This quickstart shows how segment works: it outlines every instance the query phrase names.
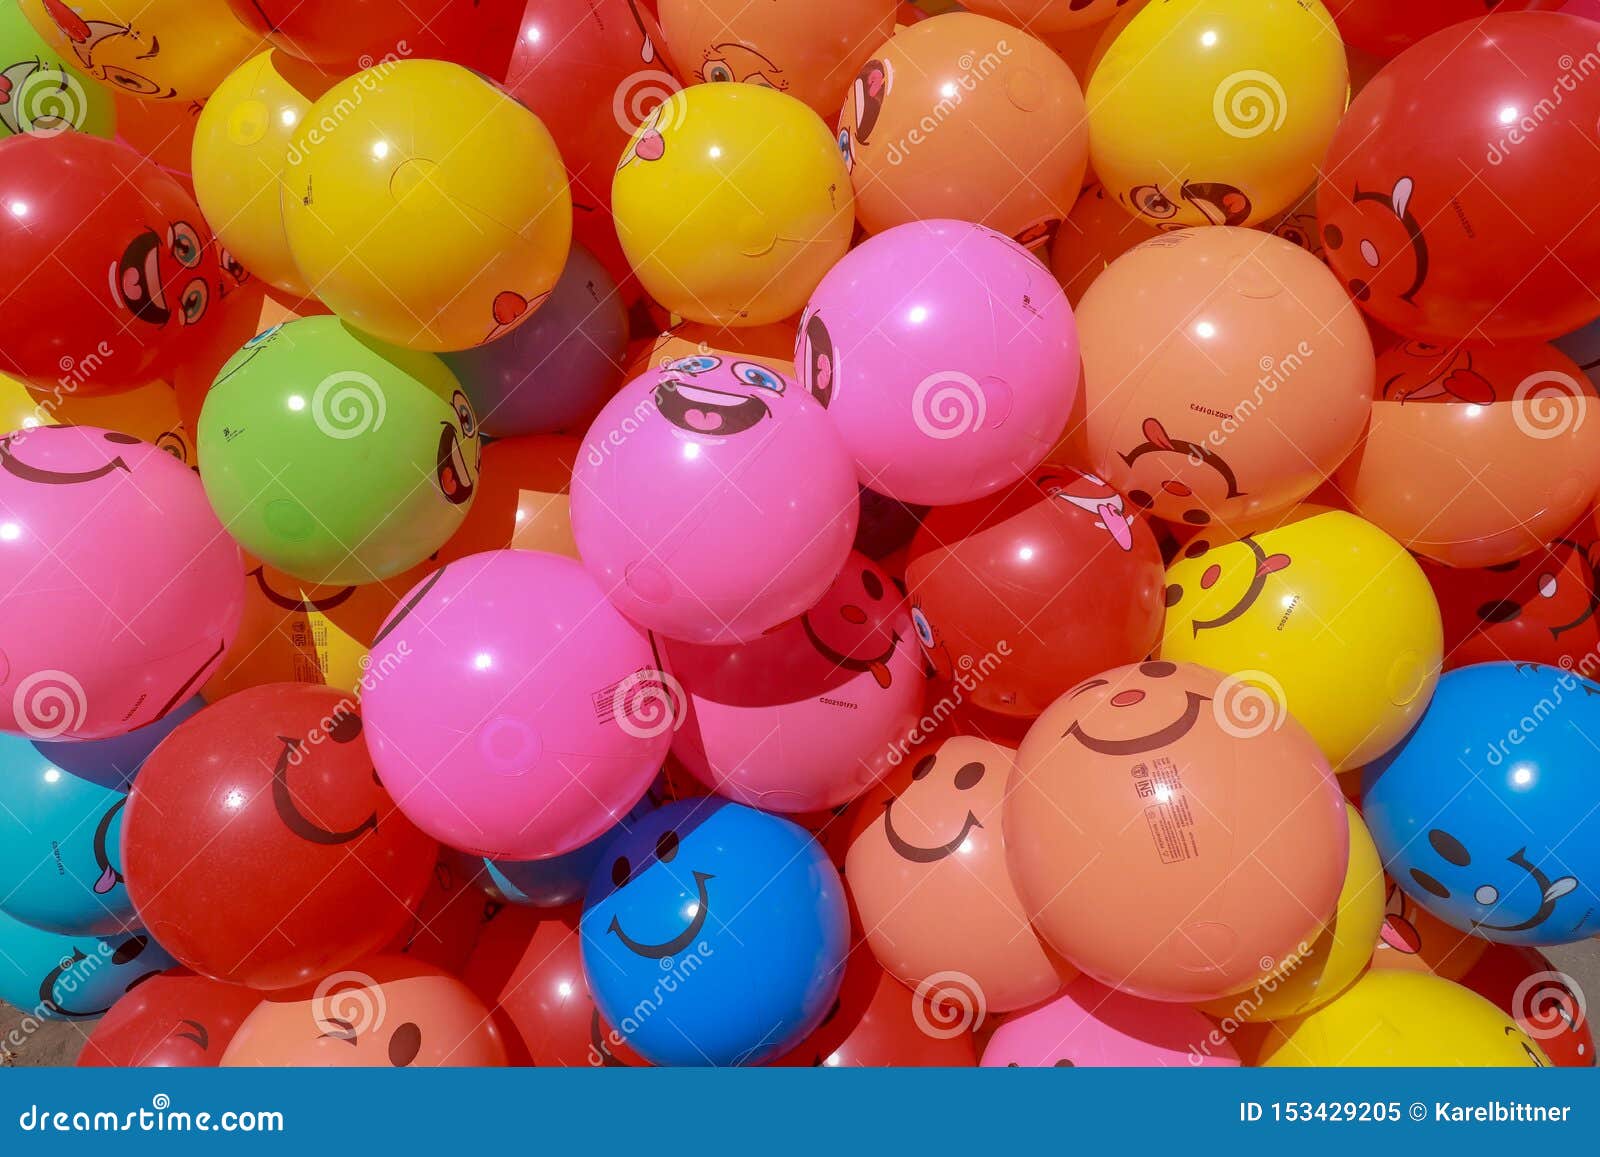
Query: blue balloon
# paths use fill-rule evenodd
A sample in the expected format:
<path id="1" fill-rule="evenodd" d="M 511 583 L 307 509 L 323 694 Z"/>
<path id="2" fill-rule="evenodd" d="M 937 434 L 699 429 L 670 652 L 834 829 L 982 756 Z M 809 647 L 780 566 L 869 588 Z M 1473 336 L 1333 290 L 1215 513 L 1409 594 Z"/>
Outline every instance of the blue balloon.
<path id="1" fill-rule="evenodd" d="M 1600 932 L 1600 805 L 1600 685 L 1564 669 L 1528 663 L 1480 664 L 1445 673 L 1420 723 L 1399 746 L 1364 771 L 1362 811 L 1390 875 L 1411 899 L 1454 927 L 1492 941 L 1525 945 L 1551 945 L 1578 941 Z"/>
<path id="2" fill-rule="evenodd" d="M 71 935 L 107 936 L 138 925 L 122 876 L 121 835 L 123 809 L 133 777 L 155 746 L 204 703 L 197 698 L 156 723 L 119 737 L 89 742 L 35 742 L 16 735 L 0 735 L 0 912 L 47 931 Z"/>
<path id="3" fill-rule="evenodd" d="M 122 932 L 110 937 L 67 936 L 38 929 L 0 913 L 0 998 L 26 1015 L 47 1020 L 85 1020 L 103 1015 L 122 995 L 143 980 L 177 964 L 145 931 Z"/>
<path id="4" fill-rule="evenodd" d="M 612 844 L 589 885 L 580 925 L 584 977 L 602 1015 L 639 1055 L 657 1065 L 757 1065 L 793 1047 L 822 1021 L 839 990 L 848 946 L 848 911 L 840 875 L 808 832 L 788 821 L 722 799 L 694 799 L 667 805 L 647 816 Z"/>
<path id="5" fill-rule="evenodd" d="M 577 903 L 583 899 L 586 887 L 611 842 L 628 832 L 638 821 L 659 806 L 652 792 L 647 794 L 618 823 L 591 841 L 565 854 L 541 860 L 522 861 L 505 859 L 484 859 L 489 885 L 493 892 L 505 902 L 539 908 L 556 908 Z"/>

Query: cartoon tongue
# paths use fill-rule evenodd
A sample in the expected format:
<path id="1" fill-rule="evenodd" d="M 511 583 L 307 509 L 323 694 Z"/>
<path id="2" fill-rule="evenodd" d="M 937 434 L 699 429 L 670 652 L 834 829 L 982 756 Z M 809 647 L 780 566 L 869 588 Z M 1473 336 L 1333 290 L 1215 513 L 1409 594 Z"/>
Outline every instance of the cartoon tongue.
<path id="1" fill-rule="evenodd" d="M 1400 916 L 1389 913 L 1385 919 L 1380 931 L 1381 939 L 1391 948 L 1406 954 L 1415 954 L 1420 946 L 1420 936 L 1412 924 Z"/>
<path id="2" fill-rule="evenodd" d="M 1286 554 L 1278 553 L 1265 557 L 1258 566 L 1257 575 L 1263 577 L 1284 569 L 1290 565 L 1291 559 Z"/>
<path id="3" fill-rule="evenodd" d="M 875 98 L 880 97 L 883 91 L 886 77 L 885 71 L 878 69 L 870 73 L 868 79 L 868 92 Z"/>
<path id="4" fill-rule="evenodd" d="M 684 412 L 684 420 L 697 431 L 711 433 L 720 429 L 723 424 L 723 415 L 719 412 L 700 409 L 689 409 Z"/>
<path id="5" fill-rule="evenodd" d="M 143 299 L 143 290 L 140 270 L 128 268 L 122 271 L 122 293 L 125 299 L 131 302 L 137 302 Z"/>
<path id="6" fill-rule="evenodd" d="M 1555 900 L 1575 890 L 1578 884 L 1574 877 L 1568 876 L 1553 881 L 1546 890 L 1543 898 L 1547 901 Z"/>
<path id="7" fill-rule="evenodd" d="M 97 895 L 103 895 L 107 893 L 118 883 L 119 877 L 113 868 L 106 866 L 92 888 Z"/>
<path id="8" fill-rule="evenodd" d="M 641 159 L 647 161 L 659 160 L 664 154 L 664 140 L 659 132 L 651 130 L 641 135 L 635 150 L 636 155 Z"/>
<path id="9" fill-rule="evenodd" d="M 891 684 L 891 675 L 886 664 L 875 660 L 870 665 L 869 669 L 880 688 L 887 689 Z"/>
<path id="10" fill-rule="evenodd" d="M 1484 378 L 1474 371 L 1457 369 L 1450 372 L 1443 383 L 1446 391 L 1458 399 L 1472 403 L 1487 404 L 1493 402 L 1495 396 L 1493 386 Z"/>
<path id="11" fill-rule="evenodd" d="M 1130 550 L 1132 545 L 1131 524 L 1124 513 L 1109 503 L 1102 503 L 1096 510 L 1103 524 L 1119 547 L 1125 551 Z"/>
<path id="12" fill-rule="evenodd" d="M 821 355 L 816 359 L 815 376 L 818 389 L 826 390 L 830 386 L 832 373 L 831 360 L 825 355 Z"/>

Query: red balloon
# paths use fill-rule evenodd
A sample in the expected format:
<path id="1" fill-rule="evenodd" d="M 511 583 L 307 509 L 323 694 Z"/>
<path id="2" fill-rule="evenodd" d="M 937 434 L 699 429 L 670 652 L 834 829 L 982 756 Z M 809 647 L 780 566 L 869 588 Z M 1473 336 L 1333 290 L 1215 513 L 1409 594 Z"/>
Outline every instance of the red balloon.
<path id="1" fill-rule="evenodd" d="M 333 70 L 347 73 L 372 67 L 385 59 L 424 58 L 446 60 L 496 76 L 505 65 L 521 0 L 237 0 L 227 0 L 239 20 L 280 49 Z"/>
<path id="2" fill-rule="evenodd" d="M 975 1067 L 978 1057 L 971 1023 L 947 1023 L 948 1018 L 928 1010 L 926 1000 L 879 967 L 864 943 L 852 950 L 839 997 L 821 1025 L 775 1065 L 827 1067 Z"/>
<path id="3" fill-rule="evenodd" d="M 429 883 L 408 923 L 390 942 L 384 952 L 405 955 L 459 975 L 465 967 L 484 925 L 499 906 L 483 889 L 486 874 L 482 860 L 441 846 Z"/>
<path id="4" fill-rule="evenodd" d="M 261 1002 L 262 994 L 254 989 L 210 979 L 178 967 L 148 978 L 122 996 L 96 1025 L 75 1062 L 80 1067 L 216 1067 L 243 1019 Z"/>
<path id="5" fill-rule="evenodd" d="M 405 924 L 425 890 L 438 847 L 404 818 L 377 780 L 355 704 L 336 689 L 308 684 L 267 684 L 239 692 L 199 712 L 172 732 L 144 764 L 123 815 L 124 879 L 136 910 L 158 942 L 183 964 L 207 976 L 264 989 L 279 989 L 313 981 L 383 947 Z"/>
<path id="6" fill-rule="evenodd" d="M 1594 22 L 1558 13 L 1526 12 L 1492 16 L 1431 35 L 1386 65 L 1353 101 L 1332 142 L 1318 196 L 1318 213 L 1330 265 L 1364 310 L 1398 333 L 1431 340 L 1529 338 L 1547 339 L 1576 330 L 1599 315 L 1600 203 L 1600 87 L 1574 69 L 1595 52 Z"/>
<path id="7" fill-rule="evenodd" d="M 1402 4 L 1389 0 L 1331 0 L 1328 4 L 1345 44 L 1382 57 L 1391 57 L 1427 36 L 1462 21 L 1483 19 L 1487 9 L 1504 13 L 1522 10 L 1560 10 L 1568 0 L 1408 0 Z"/>
<path id="8" fill-rule="evenodd" d="M 1164 572 L 1160 553 L 1147 521 L 1104 482 L 1069 467 L 1045 464 L 1029 478 L 998 495 L 930 512 L 914 539 L 906 571 L 916 633 L 939 676 L 960 679 L 969 701 L 986 710 L 1014 716 L 1034 717 L 1071 686 L 1096 673 L 1146 658 L 1159 640 L 1164 614 Z"/>
<path id="9" fill-rule="evenodd" d="M 1533 1038 L 1556 1065 L 1564 1067 L 1592 1067 L 1596 1065 L 1595 1043 L 1583 995 L 1575 979 L 1556 969 L 1550 960 L 1533 947 L 1492 942 L 1459 981 L 1506 1012 L 1524 1032 Z"/>
<path id="10" fill-rule="evenodd" d="M 87 395 L 118 393 L 170 378 L 178 366 L 200 367 L 209 377 L 254 333 L 262 288 L 216 240 L 193 199 L 169 174 L 125 145 L 75 131 L 48 136 L 23 134 L 0 141 L 0 279 L 7 307 L 0 311 L 0 371 L 38 388 Z"/>

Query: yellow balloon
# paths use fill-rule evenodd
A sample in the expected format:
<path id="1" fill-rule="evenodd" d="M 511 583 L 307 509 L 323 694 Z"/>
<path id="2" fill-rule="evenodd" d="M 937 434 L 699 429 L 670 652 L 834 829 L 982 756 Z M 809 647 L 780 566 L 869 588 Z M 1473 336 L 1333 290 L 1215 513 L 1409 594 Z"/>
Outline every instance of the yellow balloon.
<path id="1" fill-rule="evenodd" d="M 1158 226 L 1254 225 L 1286 209 L 1313 181 L 1349 97 L 1345 50 L 1332 18 L 1319 0 L 1258 0 L 1245 6 L 1233 0 L 1166 0 L 1145 8 L 1129 19 L 1094 67 L 1088 90 L 1091 164 L 1098 177 L 1128 212 Z"/>
<path id="2" fill-rule="evenodd" d="M 1204 1011 L 1218 1018 L 1252 1022 L 1279 1020 L 1304 1014 L 1332 1000 L 1366 970 L 1385 914 L 1385 882 L 1379 853 L 1356 808 L 1346 804 L 1349 829 L 1349 859 L 1335 914 L 1306 949 L 1292 953 L 1287 964 L 1242 994 L 1202 1006 Z"/>
<path id="3" fill-rule="evenodd" d="M 41 407 L 40 401 L 21 381 L 4 374 L 0 374 L 0 434 L 34 428 L 52 423 L 49 413 Z"/>
<path id="4" fill-rule="evenodd" d="M 743 83 L 696 85 L 676 93 L 656 108 L 633 135 L 615 173 L 612 192 L 613 212 L 622 248 L 644 288 L 665 308 L 691 321 L 720 326 L 764 325 L 799 313 L 823 275 L 848 250 L 854 224 L 854 201 L 850 178 L 829 128 L 806 104 L 769 88 Z"/>
<path id="5" fill-rule="evenodd" d="M 502 90 L 461 66 L 421 59 L 379 64 L 333 86 L 312 105 L 287 153 L 281 199 L 285 230 L 294 261 L 314 291 L 333 312 L 361 330 L 406 348 L 435 352 L 467 349 L 502 335 L 526 319 L 549 294 L 565 263 L 571 240 L 572 210 L 565 166 L 542 121 Z"/>
<path id="6" fill-rule="evenodd" d="M 68 61 L 99 82 L 118 91 L 146 99 L 191 101 L 204 100 L 232 69 L 262 47 L 258 37 L 235 18 L 226 0 L 69 0 L 19 0 L 33 27 Z"/>
<path id="7" fill-rule="evenodd" d="M 1424 973 L 1407 971 L 1370 971 L 1332 1001 L 1304 1016 L 1275 1024 L 1262 1050 L 1260 1063 L 1266 1067 L 1545 1067 L 1551 1063 L 1541 1047 L 1523 1032 L 1510 1017 L 1485 998 L 1453 982 Z"/>
<path id="8" fill-rule="evenodd" d="M 1193 539 L 1167 572 L 1167 623 L 1160 653 L 1165 659 L 1194 662 L 1232 674 L 1271 696 L 1310 732 L 1337 771 L 1360 766 L 1384 754 L 1408 732 L 1431 698 L 1442 660 L 1442 627 L 1438 605 L 1425 575 L 1407 552 L 1384 532 L 1350 513 L 1319 507 L 1300 507 L 1270 527 L 1235 539 L 1205 531 Z M 1252 689 L 1240 686 L 1240 711 L 1252 705 Z"/>
<path id="9" fill-rule="evenodd" d="M 216 89 L 199 116 L 192 148 L 192 174 L 197 198 L 208 221 L 213 223 L 220 241 L 254 274 L 275 287 L 300 297 L 310 294 L 310 286 L 293 261 L 283 223 L 280 194 L 288 149 L 313 102 L 337 79 L 278 49 L 253 57 L 231 73 Z"/>

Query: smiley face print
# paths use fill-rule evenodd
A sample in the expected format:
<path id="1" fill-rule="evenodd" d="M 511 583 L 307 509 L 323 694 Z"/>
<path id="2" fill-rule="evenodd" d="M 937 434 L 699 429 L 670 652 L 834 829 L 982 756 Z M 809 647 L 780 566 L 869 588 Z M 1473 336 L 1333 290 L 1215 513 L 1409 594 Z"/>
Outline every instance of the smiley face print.
<path id="1" fill-rule="evenodd" d="M 43 9 L 65 37 L 80 67 L 97 80 L 135 96 L 148 99 L 172 99 L 178 91 L 155 78 L 162 50 L 159 37 L 129 23 L 84 18 L 62 0 L 41 0 Z"/>
<path id="2" fill-rule="evenodd" d="M 1195 539 L 1184 548 L 1183 560 L 1201 567 L 1198 578 L 1191 578 L 1193 567 L 1178 567 L 1184 572 L 1171 578 L 1167 587 L 1166 600 L 1168 608 L 1181 607 L 1187 594 L 1192 601 L 1186 605 L 1192 635 L 1225 627 L 1247 614 L 1260 600 L 1271 576 L 1288 569 L 1292 561 L 1288 553 L 1269 552 L 1250 534 L 1237 541 L 1213 552 L 1205 539 Z M 1191 583 L 1196 589 L 1186 592 L 1185 582 Z"/>
<path id="3" fill-rule="evenodd" d="M 1124 488 L 1131 503 L 1139 510 L 1150 510 L 1159 517 L 1202 527 L 1212 521 L 1212 510 L 1245 494 L 1233 469 L 1221 454 L 1203 442 L 1196 442 L 1170 435 L 1161 420 L 1150 416 L 1140 426 L 1141 442 L 1117 455 L 1125 469 L 1119 483 Z"/>
<path id="4" fill-rule="evenodd" d="M 1240 188 L 1221 181 L 1185 181 L 1180 182 L 1175 199 L 1158 184 L 1140 184 L 1119 195 L 1119 199 L 1142 219 L 1162 229 L 1176 229 L 1196 225 L 1238 226 L 1249 220 L 1253 209 L 1250 197 Z"/>
<path id="5" fill-rule="evenodd" d="M 837 132 L 840 151 L 847 168 L 853 170 L 859 151 L 870 144 L 885 102 L 892 92 L 894 79 L 892 66 L 887 59 L 874 58 L 867 61 L 858 73 L 841 114 Z"/>
<path id="6" fill-rule="evenodd" d="M 469 503 L 474 496 L 481 454 L 476 417 L 466 394 L 457 388 L 450 399 L 451 418 L 442 421 L 436 456 L 435 478 L 440 492 L 448 503 L 459 506 Z"/>
<path id="7" fill-rule="evenodd" d="M 1352 221 L 1343 226 L 1331 222 L 1323 228 L 1323 239 L 1335 271 L 1345 276 L 1347 289 L 1358 302 L 1367 303 L 1377 294 L 1390 296 L 1412 307 L 1429 278 L 1429 252 L 1421 224 L 1411 209 L 1416 183 L 1409 177 L 1401 177 L 1386 191 L 1362 190 L 1358 185 L 1351 194 Z"/>
<path id="8" fill-rule="evenodd" d="M 758 363 L 711 355 L 702 355 L 674 361 L 659 373 L 651 396 L 656 411 L 676 428 L 690 434 L 711 438 L 726 438 L 748 431 L 773 415 L 773 407 L 783 399 L 790 385 L 780 374 Z"/>
<path id="9" fill-rule="evenodd" d="M 737 42 L 725 42 L 711 45 L 704 50 L 702 61 L 695 74 L 703 83 L 734 82 L 753 84 L 785 92 L 790 86 L 782 68 L 767 55 L 749 44 Z"/>

